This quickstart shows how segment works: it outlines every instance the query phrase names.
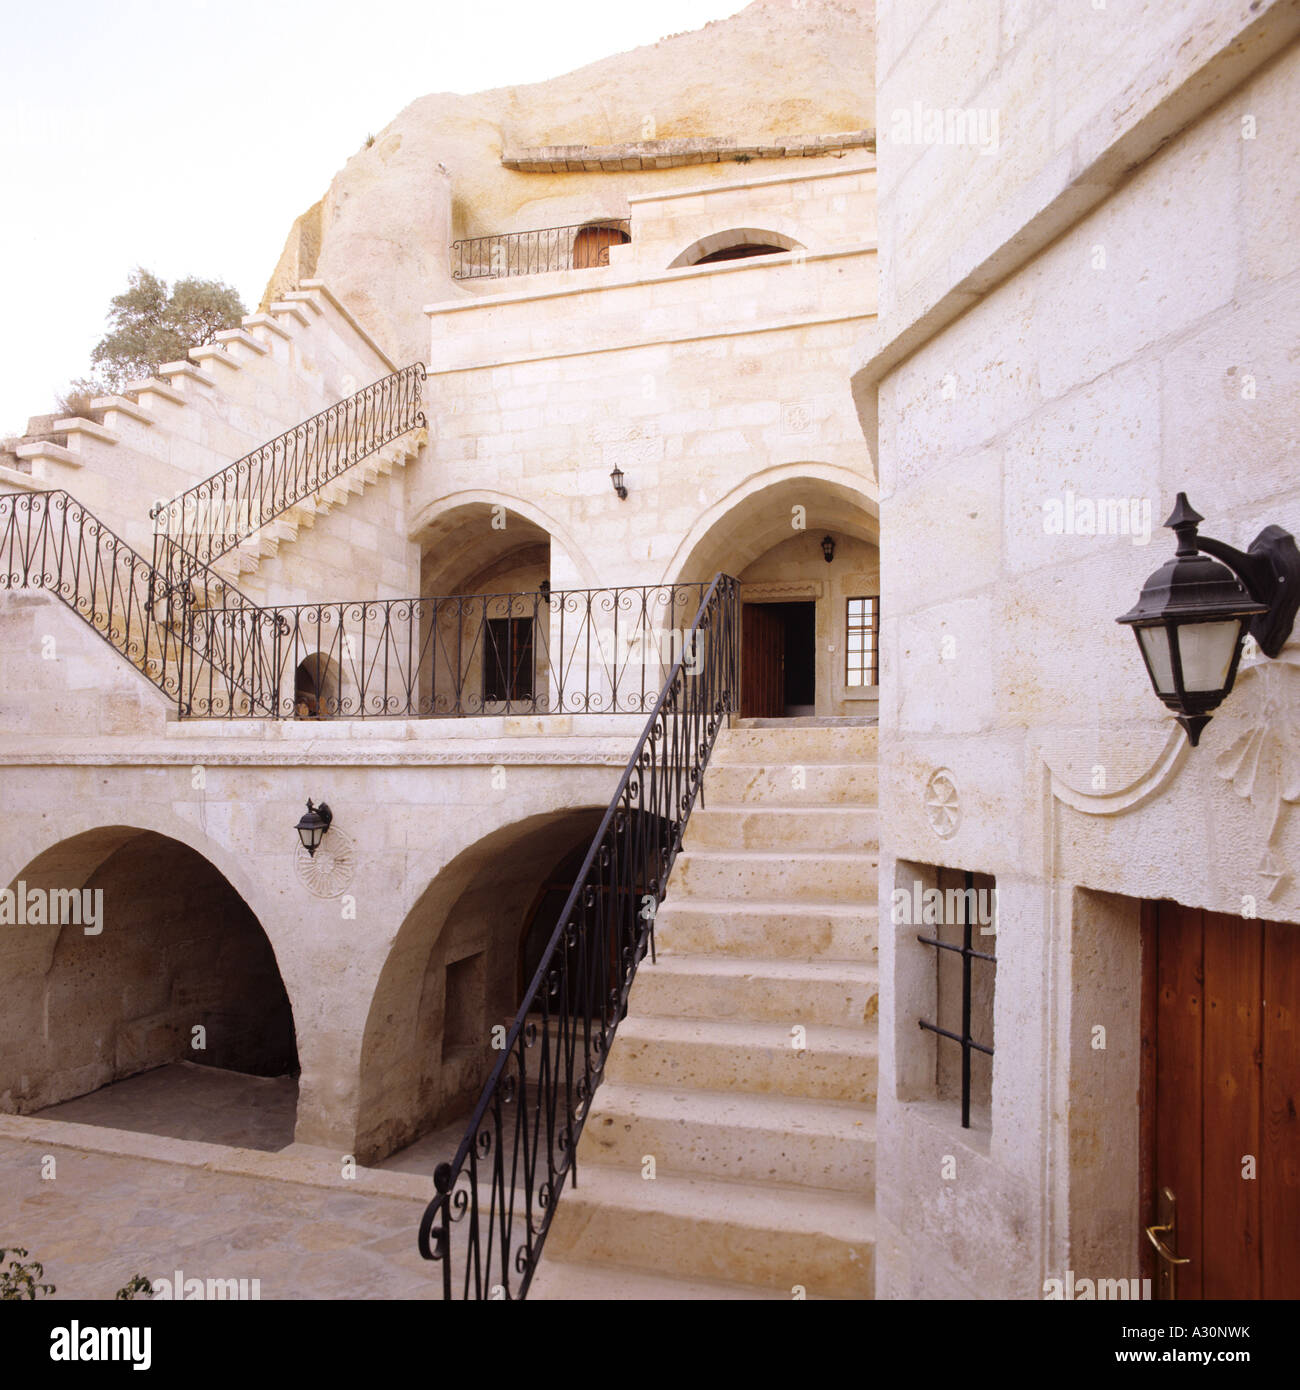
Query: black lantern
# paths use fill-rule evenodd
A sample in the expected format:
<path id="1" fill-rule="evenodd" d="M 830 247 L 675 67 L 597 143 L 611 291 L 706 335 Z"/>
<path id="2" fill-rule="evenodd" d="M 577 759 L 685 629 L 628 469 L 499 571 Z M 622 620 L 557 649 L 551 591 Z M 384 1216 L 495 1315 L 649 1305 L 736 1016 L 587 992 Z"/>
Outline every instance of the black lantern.
<path id="1" fill-rule="evenodd" d="M 628 493 L 625 483 L 625 476 L 622 470 L 616 464 L 611 472 L 610 477 L 616 494 L 620 500 L 626 500 Z"/>
<path id="2" fill-rule="evenodd" d="M 542 580 L 539 589 L 539 593 L 543 603 L 549 604 L 551 597 L 551 585 L 548 577 Z"/>
<path id="3" fill-rule="evenodd" d="M 1246 554 L 1196 531 L 1203 518 L 1189 504 L 1182 492 L 1166 524 L 1178 539 L 1176 554 L 1148 578 L 1135 607 L 1116 621 L 1133 627 L 1153 688 L 1186 731 L 1193 747 L 1214 711 L 1233 687 L 1247 631 L 1267 656 L 1276 657 L 1289 637 L 1300 602 L 1300 555 L 1293 537 L 1277 525 L 1264 528 Z"/>
<path id="4" fill-rule="evenodd" d="M 302 844 L 312 858 L 332 822 L 332 813 L 326 802 L 314 807 L 312 800 L 308 799 L 306 812 L 295 826 Z"/>
<path id="5" fill-rule="evenodd" d="M 835 543 L 834 538 L 828 534 L 821 540 L 821 547 L 825 560 L 828 564 L 833 561 L 835 550 Z"/>

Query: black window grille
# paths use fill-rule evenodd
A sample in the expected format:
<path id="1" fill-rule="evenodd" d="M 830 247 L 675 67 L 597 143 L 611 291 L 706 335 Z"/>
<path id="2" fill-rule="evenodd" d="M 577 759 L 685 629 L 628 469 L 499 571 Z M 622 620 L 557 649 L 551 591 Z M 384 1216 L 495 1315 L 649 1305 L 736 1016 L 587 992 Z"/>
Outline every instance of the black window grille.
<path id="1" fill-rule="evenodd" d="M 961 1032 L 955 1032 L 928 1020 L 920 1020 L 920 1028 L 961 1045 L 961 1127 L 970 1129 L 971 1091 L 971 1055 L 974 1050 L 992 1058 L 994 1047 L 975 1040 L 971 1032 L 972 1010 L 972 962 L 981 961 L 996 965 L 996 955 L 974 949 L 972 939 L 975 905 L 978 901 L 974 874 L 966 871 L 963 876 L 963 891 L 956 896 L 958 919 L 956 923 L 961 929 L 961 944 L 918 934 L 918 941 L 939 951 L 957 953 L 961 962 Z"/>

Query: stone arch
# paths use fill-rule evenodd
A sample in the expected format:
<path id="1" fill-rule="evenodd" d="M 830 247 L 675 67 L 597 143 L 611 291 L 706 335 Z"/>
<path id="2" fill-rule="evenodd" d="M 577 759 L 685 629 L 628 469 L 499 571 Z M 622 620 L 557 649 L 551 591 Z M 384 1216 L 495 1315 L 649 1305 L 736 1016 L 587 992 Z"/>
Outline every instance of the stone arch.
<path id="1" fill-rule="evenodd" d="M 341 710 L 340 697 L 343 686 L 339 664 L 329 653 L 319 650 L 305 656 L 299 661 L 294 673 L 293 705 L 296 718 L 326 718 L 335 716 Z"/>
<path id="2" fill-rule="evenodd" d="M 519 938 L 546 875 L 572 848 L 591 841 L 605 808 L 581 807 L 538 813 L 494 830 L 463 850 L 440 869 L 410 909 L 394 939 L 376 983 L 362 1039 L 356 1150 L 361 1162 L 374 1162 L 469 1109 L 499 1054 L 491 1050 L 490 1024 L 508 1023 L 516 1011 Z M 454 1017 L 448 1018 L 448 990 L 452 992 Z"/>
<path id="3" fill-rule="evenodd" d="M 701 517 L 670 562 L 669 577 L 678 582 L 725 572 L 740 580 L 741 714 L 745 717 L 873 717 L 878 713 L 879 629 L 879 534 L 877 502 L 869 484 L 848 469 L 818 464 L 790 464 L 770 469 L 748 478 Z M 831 541 L 832 562 L 826 563 L 825 538 Z"/>
<path id="4" fill-rule="evenodd" d="M 550 514 L 526 499 L 492 490 L 466 490 L 432 500 L 415 514 L 408 536 L 426 551 L 441 543 L 452 547 L 437 572 L 450 574 L 488 566 L 509 550 L 511 516 L 528 528 L 525 534 L 533 542 L 545 537 L 551 547 L 551 567 L 558 577 L 557 588 L 576 582 L 581 586 L 597 588 L 600 581 L 575 538 Z M 490 524 L 494 510 L 499 508 L 507 523 L 504 531 L 492 531 Z M 471 528 L 477 532 L 481 526 L 488 535 L 466 536 L 457 544 L 456 533 Z M 503 538 L 498 546 L 481 544 L 495 536 Z M 476 542 L 481 561 L 471 561 Z"/>
<path id="5" fill-rule="evenodd" d="M 680 544 L 666 567 L 661 583 L 707 581 L 720 570 L 738 574 L 767 550 L 795 533 L 793 508 L 803 506 L 807 533 L 816 530 L 845 533 L 875 546 L 879 543 L 879 504 L 874 488 L 860 475 L 840 466 L 812 463 L 795 463 L 776 467 L 753 474 L 703 513 Z"/>
<path id="6" fill-rule="evenodd" d="M 292 1140 L 299 1060 L 294 1012 L 272 941 L 249 901 L 213 856 L 167 831 L 120 824 L 73 832 L 26 859 L 5 857 L 6 900 L 0 908 L 0 1037 L 0 1109 L 29 1113 L 178 1062 L 207 1069 L 202 1081 L 184 1072 L 169 1076 L 166 1093 L 169 1121 L 183 1136 L 278 1149 Z M 220 1075 L 221 1095 L 233 1094 L 236 1111 L 249 1101 L 251 1076 L 282 1081 L 238 1120 L 251 1126 L 247 1134 L 214 1133 L 190 1108 L 195 1089 L 210 1091 Z M 273 1110 L 278 1130 L 253 1119 L 261 1103 Z M 27 924 L 12 921 L 19 896 L 27 903 Z M 31 923 L 32 907 L 43 904 L 44 922 Z"/>
<path id="7" fill-rule="evenodd" d="M 669 269 L 693 266 L 712 258 L 722 259 L 732 252 L 737 259 L 744 256 L 805 249 L 802 243 L 788 234 L 769 229 L 738 227 L 711 233 L 695 241 L 670 262 Z"/>

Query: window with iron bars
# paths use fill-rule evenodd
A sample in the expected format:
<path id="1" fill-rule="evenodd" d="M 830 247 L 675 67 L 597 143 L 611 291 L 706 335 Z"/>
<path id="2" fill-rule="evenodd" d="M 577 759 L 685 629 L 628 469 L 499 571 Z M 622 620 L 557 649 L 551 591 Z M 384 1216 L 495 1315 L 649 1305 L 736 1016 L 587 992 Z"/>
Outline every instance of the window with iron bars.
<path id="1" fill-rule="evenodd" d="M 879 597 L 849 597 L 847 604 L 846 686 L 859 688 L 878 685 L 879 672 L 878 660 L 879 634 Z"/>
<path id="2" fill-rule="evenodd" d="M 986 1114 L 991 1103 L 995 973 L 996 881 L 989 875 L 940 868 L 935 874 L 933 909 L 919 919 L 929 929 L 917 932 L 917 941 L 936 950 L 936 1017 L 919 1020 L 920 1028 L 936 1035 L 935 1090 L 939 1099 L 960 1100 L 962 1129 L 971 1129 L 972 1108 Z"/>

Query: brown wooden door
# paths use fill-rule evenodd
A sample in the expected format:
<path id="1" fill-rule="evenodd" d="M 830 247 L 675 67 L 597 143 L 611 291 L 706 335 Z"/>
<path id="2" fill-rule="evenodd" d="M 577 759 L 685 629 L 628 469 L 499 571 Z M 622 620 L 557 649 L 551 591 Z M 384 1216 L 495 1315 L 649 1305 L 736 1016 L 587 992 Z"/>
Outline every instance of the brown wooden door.
<path id="1" fill-rule="evenodd" d="M 784 624 L 778 611 L 771 605 L 743 604 L 742 626 L 742 717 L 753 718 L 781 717 L 784 713 Z"/>
<path id="2" fill-rule="evenodd" d="M 1155 1234 L 1183 1264 L 1174 1265 L 1157 1252 L 1145 1233 L 1140 1236 L 1157 1296 L 1184 1299 L 1300 1299 L 1300 927 L 1195 910 L 1162 901 L 1145 905 L 1143 953 L 1146 988 L 1143 1037 L 1144 1226 L 1169 1225 L 1175 1229 Z"/>
<path id="3" fill-rule="evenodd" d="M 625 243 L 631 238 L 619 228 L 595 226 L 581 228 L 575 236 L 573 251 L 573 269 L 609 265 L 609 250 L 611 246 Z"/>

